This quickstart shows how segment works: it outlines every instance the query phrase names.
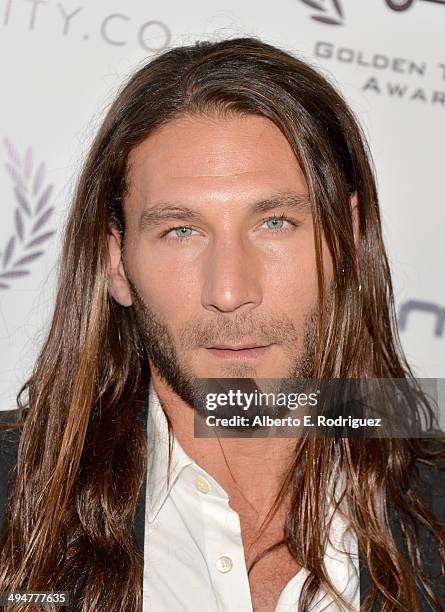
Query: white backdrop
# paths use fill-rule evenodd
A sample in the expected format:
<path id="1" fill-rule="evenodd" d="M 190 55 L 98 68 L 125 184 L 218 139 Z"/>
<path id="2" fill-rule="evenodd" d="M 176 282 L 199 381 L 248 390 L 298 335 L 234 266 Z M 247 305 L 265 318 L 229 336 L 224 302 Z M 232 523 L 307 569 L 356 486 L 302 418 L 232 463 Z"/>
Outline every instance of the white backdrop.
<path id="1" fill-rule="evenodd" d="M 190 0 L 186 4 L 165 0 L 161 4 L 130 0 L 85 1 L 71 0 L 0 0 L 0 64 L 2 88 L 0 115 L 0 343 L 0 409 L 14 408 L 16 393 L 30 371 L 53 308 L 55 271 L 62 229 L 77 174 L 92 137 L 122 80 L 155 52 L 174 45 L 233 36 L 254 35 L 304 57 L 335 82 L 358 115 L 371 145 L 377 170 L 385 237 L 394 277 L 401 338 L 410 361 L 419 377 L 445 377 L 445 235 L 444 144 L 445 134 L 445 0 L 415 0 L 407 10 L 393 10 L 386 0 L 281 0 L 270 2 L 225 0 L 223 9 L 203 0 Z M 392 0 L 401 9 L 406 0 Z"/>

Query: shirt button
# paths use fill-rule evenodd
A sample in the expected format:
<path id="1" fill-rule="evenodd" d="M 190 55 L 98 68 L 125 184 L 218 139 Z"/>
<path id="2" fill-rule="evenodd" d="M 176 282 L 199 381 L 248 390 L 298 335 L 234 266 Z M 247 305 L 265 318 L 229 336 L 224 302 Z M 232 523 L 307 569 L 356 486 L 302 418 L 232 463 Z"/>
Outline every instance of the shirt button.
<path id="1" fill-rule="evenodd" d="M 222 556 L 217 559 L 216 563 L 216 567 L 218 571 L 222 573 L 226 573 L 230 571 L 233 567 L 233 563 L 230 557 L 226 556 Z"/>
<path id="2" fill-rule="evenodd" d="M 208 482 L 204 477 L 199 475 L 196 479 L 196 486 L 199 491 L 203 493 L 208 493 L 210 489 L 210 486 Z"/>

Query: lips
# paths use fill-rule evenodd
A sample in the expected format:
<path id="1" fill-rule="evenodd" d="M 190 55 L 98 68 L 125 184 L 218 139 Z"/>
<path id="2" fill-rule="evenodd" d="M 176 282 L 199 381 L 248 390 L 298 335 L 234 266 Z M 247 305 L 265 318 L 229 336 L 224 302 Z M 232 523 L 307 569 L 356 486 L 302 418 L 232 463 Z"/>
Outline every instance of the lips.
<path id="1" fill-rule="evenodd" d="M 209 347 L 207 347 L 211 349 L 228 350 L 232 350 L 236 351 L 241 350 L 245 350 L 257 348 L 264 348 L 270 345 L 264 345 L 252 344 L 246 345 L 217 345 Z"/>
<path id="2" fill-rule="evenodd" d="M 207 351 L 214 356 L 218 358 L 235 360 L 254 359 L 261 357 L 265 354 L 270 351 L 273 345 L 264 345 L 247 344 L 243 345 L 218 345 L 211 347 L 207 347 Z"/>

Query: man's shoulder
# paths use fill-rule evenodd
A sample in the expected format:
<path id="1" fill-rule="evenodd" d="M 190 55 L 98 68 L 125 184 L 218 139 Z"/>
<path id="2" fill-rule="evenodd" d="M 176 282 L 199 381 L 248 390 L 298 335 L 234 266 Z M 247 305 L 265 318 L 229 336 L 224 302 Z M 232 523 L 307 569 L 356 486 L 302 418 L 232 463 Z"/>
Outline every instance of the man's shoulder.
<path id="1" fill-rule="evenodd" d="M 442 452 L 442 457 L 433 463 L 435 465 L 428 465 L 417 461 L 418 485 L 418 492 L 419 496 L 427 505 L 443 529 L 445 529 L 445 459 L 443 455 L 445 446 L 445 440 L 435 441 L 435 447 Z M 445 582 L 442 572 L 440 550 L 437 540 L 433 536 L 431 531 L 423 528 L 419 531 L 420 537 L 420 545 L 424 551 L 424 557 L 427 571 L 432 578 L 431 582 L 433 591 L 441 603 L 445 603 Z"/>
<path id="2" fill-rule="evenodd" d="M 20 439 L 20 429 L 13 427 L 7 427 L 7 424 L 14 424 L 18 422 L 19 416 L 19 410 L 0 411 L 0 529 L 2 524 L 6 506 L 9 497 L 15 480 L 16 472 L 17 455 Z"/>
<path id="3" fill-rule="evenodd" d="M 433 513 L 443 528 L 445 527 L 445 439 L 423 440 L 425 449 L 442 454 L 437 456 L 429 462 L 416 458 L 412 467 L 409 486 L 429 512 Z M 441 560 L 437 542 L 432 535 L 429 529 L 422 525 L 418 530 L 418 542 L 424 568 L 431 579 L 434 592 L 441 601 L 445 601 L 445 587 L 440 566 Z M 407 562 L 409 557 L 406 539 L 400 523 L 401 513 L 405 515 L 406 508 L 412 507 L 412 498 L 402 494 L 400 498 L 394 499 L 391 495 L 388 499 L 388 516 L 390 527 L 398 549 Z M 371 588 L 371 580 L 367 566 L 360 550 L 360 585 L 362 602 Z M 418 590 L 419 598 L 420 612 L 431 612 L 431 607 L 425 598 L 424 591 Z M 380 598 L 373 608 L 373 610 L 381 609 L 382 602 Z M 399 505 L 404 497 L 404 509 Z"/>
<path id="4" fill-rule="evenodd" d="M 431 509 L 445 527 L 445 439 L 438 439 L 430 441 L 431 450 L 441 452 L 441 456 L 431 464 L 420 461 L 416 461 L 415 468 L 417 491 L 420 497 L 427 502 Z"/>
<path id="5" fill-rule="evenodd" d="M 15 461 L 20 440 L 21 428 L 13 426 L 19 422 L 19 409 L 4 411 L 0 411 L 0 456 L 1 460 L 0 464 L 0 468 L 6 464 L 6 462 Z M 9 428 L 8 425 L 12 425 Z"/>
<path id="6" fill-rule="evenodd" d="M 16 409 L 8 410 L 0 410 L 0 423 L 6 423 L 10 422 L 15 423 L 18 421 L 19 415 L 19 411 L 16 407 Z"/>

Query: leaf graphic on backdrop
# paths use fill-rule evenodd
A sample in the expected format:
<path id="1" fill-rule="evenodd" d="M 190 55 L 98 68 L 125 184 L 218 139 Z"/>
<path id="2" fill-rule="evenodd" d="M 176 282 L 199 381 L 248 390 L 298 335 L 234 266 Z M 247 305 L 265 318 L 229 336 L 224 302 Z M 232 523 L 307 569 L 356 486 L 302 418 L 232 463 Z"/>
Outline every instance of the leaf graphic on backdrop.
<path id="1" fill-rule="evenodd" d="M 330 0 L 330 14 L 319 14 L 311 15 L 311 19 L 312 19 L 321 23 L 331 25 L 342 25 L 344 17 L 342 8 L 339 0 Z M 320 13 L 328 13 L 328 7 L 325 2 L 322 3 L 318 0 L 299 0 L 304 4 L 310 7 Z"/>
<path id="2" fill-rule="evenodd" d="M 28 249 L 43 243 L 47 241 L 54 233 L 55 235 L 55 231 L 54 230 L 45 233 L 35 238 L 24 246 L 26 247 L 24 248 Z"/>
<path id="3" fill-rule="evenodd" d="M 23 241 L 24 231 L 24 226 L 22 216 L 20 210 L 21 209 L 16 208 L 15 213 L 15 222 L 16 232 L 18 237 L 21 242 Z"/>
<path id="4" fill-rule="evenodd" d="M 21 258 L 14 263 L 13 266 L 14 267 L 28 263 L 29 263 L 44 254 L 44 251 L 37 251 L 33 253 L 32 253 Z"/>
<path id="5" fill-rule="evenodd" d="M 45 190 L 39 200 L 36 207 L 36 213 L 39 213 L 46 205 L 52 193 L 53 189 L 53 185 L 49 185 Z"/>
<path id="6" fill-rule="evenodd" d="M 336 10 L 339 17 L 343 18 L 343 11 L 341 6 L 338 0 L 332 0 L 334 7 Z"/>
<path id="7" fill-rule="evenodd" d="M 4 138 L 4 141 L 5 147 L 15 166 L 17 167 L 21 167 L 21 160 L 19 152 L 8 138 Z"/>
<path id="8" fill-rule="evenodd" d="M 28 216 L 30 216 L 31 212 L 30 206 L 27 199 L 21 191 L 16 187 L 14 190 L 15 195 L 17 200 L 19 204 Z"/>
<path id="9" fill-rule="evenodd" d="M 16 184 L 17 188 L 18 188 L 23 191 L 26 191 L 26 185 L 21 175 L 17 169 L 8 162 L 6 162 L 5 167 L 8 173 Z"/>
<path id="10" fill-rule="evenodd" d="M 0 274 L 0 278 L 12 278 L 25 276 L 30 274 L 30 270 L 12 270 L 14 271 L 2 272 Z"/>
<path id="11" fill-rule="evenodd" d="M 39 166 L 34 179 L 33 183 L 32 192 L 33 190 L 33 195 L 36 195 L 39 191 L 43 182 L 45 173 L 45 165 L 42 161 Z"/>
<path id="12" fill-rule="evenodd" d="M 33 234 L 44 225 L 46 224 L 54 209 L 52 207 L 48 209 L 39 217 L 39 218 L 34 225 L 31 231 L 32 235 Z"/>
<path id="13" fill-rule="evenodd" d="M 2 268 L 0 275 L 0 279 L 13 279 L 30 275 L 30 270 L 27 266 L 44 254 L 44 250 L 35 250 L 36 246 L 45 244 L 56 231 L 52 230 L 37 234 L 48 222 L 54 210 L 54 207 L 47 208 L 53 189 L 53 185 L 44 186 L 46 167 L 44 163 L 36 164 L 32 147 L 28 145 L 22 163 L 17 148 L 7 139 L 3 139 L 10 159 L 5 163 L 5 167 L 13 182 L 13 190 L 17 205 L 14 211 L 14 234 L 8 239 L 2 256 L 0 253 Z M 0 289 L 9 289 L 11 284 L 0 280 Z M 26 236 L 35 235 L 32 239 L 26 241 Z M 31 191 L 33 195 L 24 195 Z"/>
<path id="14" fill-rule="evenodd" d="M 316 1 L 317 0 L 301 0 L 302 2 L 308 6 L 317 10 L 326 11 L 326 7 L 322 4 L 321 3 Z"/>
<path id="15" fill-rule="evenodd" d="M 343 23 L 342 22 L 336 19 L 328 17 L 318 16 L 311 16 L 312 19 L 320 22 L 325 24 L 334 25 L 340 25 Z"/>
<path id="16" fill-rule="evenodd" d="M 6 267 L 10 260 L 14 251 L 15 241 L 15 239 L 13 235 L 9 240 L 5 249 L 4 254 L 3 252 L 2 267 L 4 268 Z"/>
<path id="17" fill-rule="evenodd" d="M 30 176 L 32 171 L 33 161 L 33 152 L 31 147 L 29 146 L 27 150 L 25 155 L 24 170 L 26 179 L 29 179 Z"/>

